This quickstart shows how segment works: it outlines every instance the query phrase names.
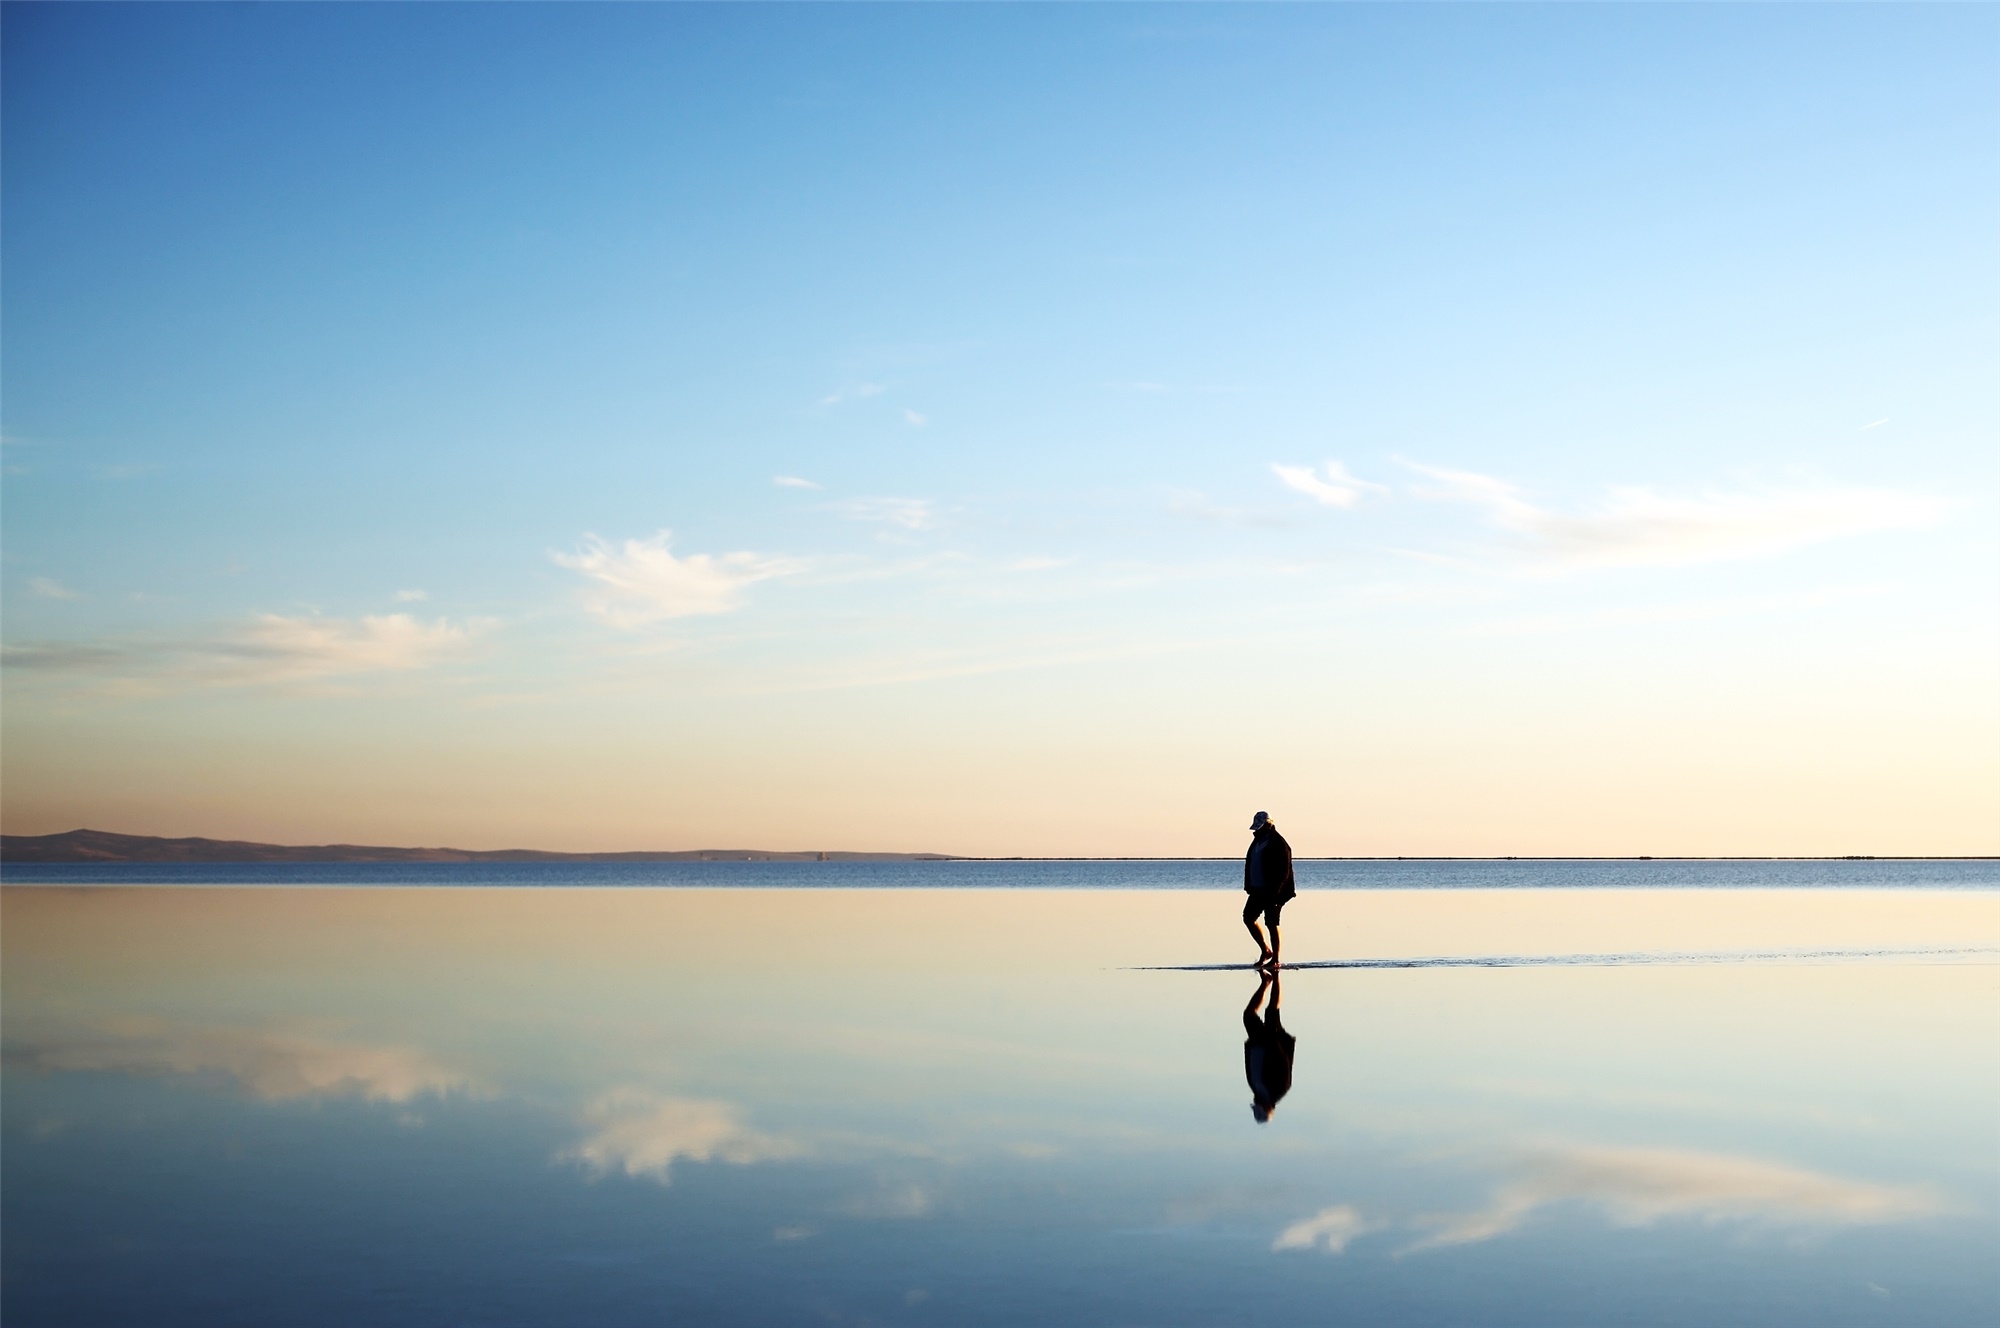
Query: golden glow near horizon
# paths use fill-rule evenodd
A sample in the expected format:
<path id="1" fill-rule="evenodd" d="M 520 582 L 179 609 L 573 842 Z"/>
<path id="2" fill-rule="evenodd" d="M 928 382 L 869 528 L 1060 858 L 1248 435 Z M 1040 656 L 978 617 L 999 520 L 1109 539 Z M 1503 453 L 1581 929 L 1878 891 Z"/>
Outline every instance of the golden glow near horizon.
<path id="1" fill-rule="evenodd" d="M 2000 739 L 1991 679 L 1952 678 L 1942 659 L 1863 677 L 1851 659 L 1801 679 L 1787 651 L 1733 680 L 1676 676 L 1671 663 L 1576 661 L 1542 678 L 1520 651 L 1463 669 L 1443 641 L 1437 660 L 1404 660 L 1417 676 L 1298 676 L 1322 657 L 1303 650 L 1278 677 L 1200 671 L 1184 659 L 1096 666 L 1084 677 L 999 676 L 852 692 L 752 697 L 704 694 L 668 701 L 655 690 L 485 708 L 431 688 L 397 698 L 178 697 L 164 712 L 123 705 L 56 708 L 9 691 L 4 822 L 9 834 L 88 828 L 294 843 L 340 842 L 589 851 L 723 847 L 1048 855 L 1224 856 L 1240 850 L 1249 811 L 1270 809 L 1302 855 L 1980 855 L 2000 850 Z"/>

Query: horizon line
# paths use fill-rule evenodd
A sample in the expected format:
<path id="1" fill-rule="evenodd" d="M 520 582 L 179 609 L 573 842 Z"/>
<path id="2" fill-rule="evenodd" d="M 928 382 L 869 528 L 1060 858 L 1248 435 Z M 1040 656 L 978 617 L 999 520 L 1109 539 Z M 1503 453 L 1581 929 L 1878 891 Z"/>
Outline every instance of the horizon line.
<path id="1" fill-rule="evenodd" d="M 1040 855 L 1034 854 L 982 855 L 900 851 L 722 848 L 586 851 L 524 849 L 462 849 L 445 846 L 403 846 L 344 843 L 288 845 L 246 840 L 136 835 L 80 828 L 43 835 L 0 834 L 0 863 L 55 865 L 103 865 L 205 861 L 182 854 L 208 847 L 235 851 L 237 859 L 281 864 L 287 855 L 327 854 L 454 855 L 431 861 L 475 860 L 512 857 L 546 861 L 790 861 L 816 863 L 850 861 L 1017 862 L 1234 862 L 1237 855 Z M 1964 861 L 1993 861 L 1999 854 L 1437 854 L 1295 855 L 1295 860 L 1313 862 L 1499 862 Z M 172 848 L 182 851 L 166 859 L 153 855 Z M 42 851 L 66 851 L 62 857 L 42 857 Z"/>

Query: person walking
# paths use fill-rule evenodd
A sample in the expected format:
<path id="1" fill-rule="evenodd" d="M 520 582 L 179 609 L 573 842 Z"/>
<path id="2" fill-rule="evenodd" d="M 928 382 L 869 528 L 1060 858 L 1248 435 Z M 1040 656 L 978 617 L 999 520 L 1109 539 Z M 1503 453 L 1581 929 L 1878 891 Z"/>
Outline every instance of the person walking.
<path id="1" fill-rule="evenodd" d="M 1248 931 L 1257 942 L 1260 950 L 1259 968 L 1269 965 L 1275 968 L 1279 963 L 1279 917 L 1284 904 L 1296 895 L 1290 846 L 1264 811 L 1257 811 L 1250 828 L 1253 837 L 1245 858 L 1244 883 L 1247 898 L 1242 917 Z M 1268 945 L 1258 922 L 1260 915 L 1270 932 Z"/>

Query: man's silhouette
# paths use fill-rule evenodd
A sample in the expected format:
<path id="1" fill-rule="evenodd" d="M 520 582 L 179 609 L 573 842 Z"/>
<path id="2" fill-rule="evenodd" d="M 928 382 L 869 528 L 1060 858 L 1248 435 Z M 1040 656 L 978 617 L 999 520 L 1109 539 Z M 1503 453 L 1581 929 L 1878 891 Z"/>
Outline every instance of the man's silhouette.
<path id="1" fill-rule="evenodd" d="M 1268 964 L 1275 968 L 1279 962 L 1279 911 L 1296 894 L 1290 846 L 1264 811 L 1255 813 L 1251 827 L 1253 838 L 1245 857 L 1244 886 L 1247 897 L 1242 916 L 1247 929 L 1260 946 L 1259 967 Z M 1271 931 L 1268 945 L 1256 919 L 1261 915 Z"/>
<path id="2" fill-rule="evenodd" d="M 1292 1081 L 1295 1040 L 1283 1027 L 1279 1009 L 1281 996 L 1277 972 L 1271 971 L 1260 974 L 1260 985 L 1242 1014 L 1246 1036 L 1244 1047 L 1245 1076 L 1253 1095 L 1252 1111 L 1259 1124 L 1268 1121 L 1278 1102 L 1289 1091 Z M 1269 1009 L 1260 1016 L 1259 1009 L 1268 991 L 1270 998 Z"/>

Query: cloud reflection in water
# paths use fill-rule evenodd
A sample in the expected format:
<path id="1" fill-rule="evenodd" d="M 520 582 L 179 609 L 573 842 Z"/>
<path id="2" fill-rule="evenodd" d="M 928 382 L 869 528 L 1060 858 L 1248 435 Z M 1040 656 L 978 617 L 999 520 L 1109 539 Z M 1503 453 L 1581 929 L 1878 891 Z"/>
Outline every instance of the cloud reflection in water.
<path id="1" fill-rule="evenodd" d="M 1245 1111 L 1245 971 L 1133 972 L 1140 964 L 1224 958 L 1237 907 L 1222 891 L 572 889 L 9 890 L 4 901 L 8 1260 L 8 1322 L 213 1322 L 220 1287 L 254 1319 L 417 1326 L 462 1319 L 501 1289 L 520 1322 L 878 1322 L 920 1317 L 1073 1325 L 1113 1322 L 1516 1322 L 1575 1328 L 1615 1321 L 1953 1327 L 1990 1318 L 1993 1217 L 1978 1201 L 1991 1171 L 1990 967 L 1939 961 L 1310 971 L 1284 977 L 1283 1023 L 1304 1045 L 1295 1085 L 1267 1126 Z M 1993 944 L 1993 893 L 1483 891 L 1351 891 L 1307 896 L 1293 940 L 1303 953 L 1424 956 Z"/>
<path id="2" fill-rule="evenodd" d="M 1491 1203 L 1473 1212 L 1434 1214 L 1417 1222 L 1433 1229 L 1400 1255 L 1481 1242 L 1516 1231 L 1541 1209 L 1570 1202 L 1596 1207 L 1615 1226 L 1649 1226 L 1665 1218 L 1787 1226 L 1872 1226 L 1927 1217 L 1949 1209 L 1937 1193 L 1915 1186 L 1880 1186 L 1755 1158 L 1666 1148 L 1575 1147 L 1522 1151 L 1511 1166 L 1518 1178 L 1497 1191 Z M 1340 1255 L 1356 1237 L 1389 1227 L 1390 1222 L 1368 1218 L 1351 1204 L 1337 1204 L 1283 1228 L 1271 1250 L 1323 1250 Z"/>
<path id="3" fill-rule="evenodd" d="M 618 1088 L 599 1097 L 585 1110 L 584 1119 L 594 1132 L 559 1155 L 559 1159 L 580 1162 L 594 1176 L 614 1173 L 652 1178 L 663 1185 L 671 1183 L 671 1166 L 680 1159 L 697 1162 L 717 1160 L 743 1165 L 795 1156 L 806 1151 L 797 1141 L 759 1133 L 740 1122 L 736 1107 L 722 1101 L 664 1096 L 633 1088 Z"/>
<path id="4" fill-rule="evenodd" d="M 1340 1205 L 1323 1209 L 1313 1217 L 1301 1220 L 1284 1229 L 1273 1243 L 1273 1250 L 1309 1249 L 1322 1246 L 1328 1253 L 1340 1254 L 1355 1237 L 1379 1228 L 1382 1224 L 1368 1221 L 1352 1205 Z"/>
<path id="5" fill-rule="evenodd" d="M 1480 1242 L 1516 1230 L 1536 1211 L 1561 1202 L 1579 1202 L 1600 1208 L 1614 1225 L 1639 1228 L 1671 1217 L 1713 1222 L 1734 1221 L 1798 1227 L 1871 1225 L 1907 1220 L 1944 1211 L 1939 1196 L 1921 1187 L 1880 1185 L 1841 1178 L 1751 1157 L 1661 1148 L 1579 1146 L 1526 1153 L 1517 1164 L 1518 1178 L 1498 1191 L 1490 1205 L 1474 1212 L 1433 1218 L 1436 1229 L 1409 1251 Z"/>
<path id="6" fill-rule="evenodd" d="M 266 1102 L 355 1095 L 370 1101 L 404 1103 L 418 1097 L 471 1089 L 473 1080 L 412 1046 L 336 1041 L 298 1033 L 234 1028 L 192 1027 L 151 1020 L 108 1022 L 72 1040 L 32 1046 L 9 1053 L 9 1061 L 43 1071 L 95 1071 L 147 1076 L 222 1074 L 234 1079 L 253 1097 Z"/>
<path id="7" fill-rule="evenodd" d="M 1794 1228 L 1873 1225 L 1909 1220 L 1944 1212 L 1949 1206 L 1933 1191 L 1915 1186 L 1887 1186 L 1841 1178 L 1751 1157 L 1650 1147 L 1573 1146 L 1523 1152 L 1513 1166 L 1518 1178 L 1501 1188 L 1486 1207 L 1470 1212 L 1429 1215 L 1416 1221 L 1431 1233 L 1399 1252 L 1405 1254 L 1490 1240 L 1521 1228 L 1538 1211 L 1566 1201 L 1596 1207 L 1617 1227 L 1643 1227 L 1671 1217 L 1713 1223 L 1732 1221 Z M 1340 1255 L 1357 1236 L 1389 1227 L 1389 1221 L 1367 1218 L 1353 1205 L 1335 1205 L 1285 1227 L 1273 1242 L 1273 1251 L 1314 1249 Z"/>

